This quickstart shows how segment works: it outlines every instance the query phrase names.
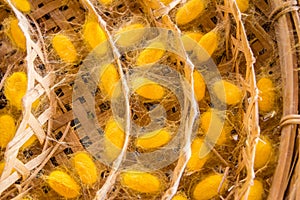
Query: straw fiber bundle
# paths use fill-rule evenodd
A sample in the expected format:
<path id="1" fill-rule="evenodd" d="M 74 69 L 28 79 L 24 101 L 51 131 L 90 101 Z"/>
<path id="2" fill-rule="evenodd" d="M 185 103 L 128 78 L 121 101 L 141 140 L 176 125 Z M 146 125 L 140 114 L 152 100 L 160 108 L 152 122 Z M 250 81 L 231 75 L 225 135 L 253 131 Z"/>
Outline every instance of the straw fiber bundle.
<path id="1" fill-rule="evenodd" d="M 299 52 L 300 32 L 299 1 L 267 0 L 132 0 L 0 0 L 0 9 L 0 199 L 250 199 L 300 199 L 299 122 L 299 73 L 300 65 Z"/>

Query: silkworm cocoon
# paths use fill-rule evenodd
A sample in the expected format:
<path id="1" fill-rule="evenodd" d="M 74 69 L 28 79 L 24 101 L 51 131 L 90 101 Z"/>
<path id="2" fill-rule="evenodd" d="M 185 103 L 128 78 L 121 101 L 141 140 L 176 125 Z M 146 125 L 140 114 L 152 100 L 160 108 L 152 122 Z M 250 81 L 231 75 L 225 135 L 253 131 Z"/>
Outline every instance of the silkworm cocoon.
<path id="1" fill-rule="evenodd" d="M 167 5 L 173 1 L 174 0 L 159 0 L 165 5 Z"/>
<path id="2" fill-rule="evenodd" d="M 165 48 L 164 44 L 160 42 L 153 42 L 142 51 L 139 55 L 137 59 L 136 64 L 137 66 L 141 66 L 149 64 L 151 64 L 155 63 L 161 59 L 165 52 L 166 51 Z"/>
<path id="3" fill-rule="evenodd" d="M 71 176 L 64 172 L 59 170 L 55 170 L 54 172 L 53 170 L 47 178 L 47 181 L 50 187 L 56 192 L 60 195 L 66 198 L 74 198 L 79 196 L 80 194 L 80 188 L 79 186 Z"/>
<path id="4" fill-rule="evenodd" d="M 248 196 L 248 200 L 261 200 L 263 199 L 264 189 L 263 184 L 262 182 L 258 180 L 254 180 L 254 184 L 250 187 L 249 195 Z M 242 199 L 244 199 L 243 197 Z"/>
<path id="5" fill-rule="evenodd" d="M 203 78 L 200 72 L 196 70 L 193 73 L 194 84 L 194 88 L 195 96 L 197 101 L 201 101 L 205 95 L 206 86 Z"/>
<path id="6" fill-rule="evenodd" d="M 257 86 L 260 92 L 259 94 L 260 98 L 258 102 L 259 106 L 259 110 L 263 112 L 269 112 L 273 110 L 275 105 L 275 88 L 273 83 L 271 79 L 267 78 L 262 78 L 258 81 Z"/>
<path id="7" fill-rule="evenodd" d="M 136 142 L 136 146 L 143 149 L 151 149 L 160 147 L 168 143 L 171 139 L 171 134 L 168 130 L 164 129 L 160 129 L 146 134 L 142 136 L 137 138 Z"/>
<path id="8" fill-rule="evenodd" d="M 174 200 L 188 200 L 185 194 L 178 194 L 174 195 L 175 196 L 171 199 Z"/>
<path id="9" fill-rule="evenodd" d="M 224 80 L 220 80 L 222 81 L 217 81 L 213 86 L 213 90 L 218 99 L 223 102 L 229 105 L 234 105 L 240 103 L 242 99 L 242 92 L 240 88 L 229 82 Z"/>
<path id="10" fill-rule="evenodd" d="M 0 164 L 0 176 L 1 176 L 5 166 L 5 162 L 3 161 L 1 161 Z"/>
<path id="11" fill-rule="evenodd" d="M 157 83 L 145 78 L 137 78 L 133 80 L 132 86 L 134 91 L 139 95 L 145 98 L 153 100 L 158 100 L 163 98 L 165 94 L 165 90 L 162 86 Z"/>
<path id="12" fill-rule="evenodd" d="M 182 42 L 186 51 L 190 51 L 194 49 L 197 45 L 197 44 L 200 40 L 203 35 L 202 33 L 198 32 L 191 32 L 184 34 L 181 38 Z"/>
<path id="13" fill-rule="evenodd" d="M 135 24 L 128 25 L 124 27 L 123 27 L 116 33 L 117 44 L 123 47 L 127 47 L 135 44 L 139 41 L 140 41 L 145 31 L 144 29 L 145 27 L 144 25 L 139 23 L 135 23 Z"/>
<path id="14" fill-rule="evenodd" d="M 109 98 L 112 98 L 118 82 L 119 82 L 119 74 L 114 64 L 109 64 L 105 66 L 103 71 L 101 75 L 100 73 L 100 81 L 98 85 L 98 86 L 104 94 L 108 95 Z"/>
<path id="15" fill-rule="evenodd" d="M 241 12 L 246 12 L 248 10 L 249 6 L 249 0 L 236 0 L 236 2 L 238 6 L 238 8 L 239 8 Z"/>
<path id="16" fill-rule="evenodd" d="M 96 21 L 90 21 L 86 22 L 83 28 L 83 37 L 86 43 L 93 49 L 95 48 L 102 43 L 107 39 L 106 35 L 104 31 Z M 103 46 L 103 49 L 101 49 L 101 52 L 104 53 L 107 49 L 108 48 Z M 102 48 L 102 46 L 100 47 Z"/>
<path id="17" fill-rule="evenodd" d="M 26 39 L 23 32 L 19 26 L 18 24 L 19 22 L 17 18 L 16 18 L 13 17 L 8 20 L 7 28 L 6 33 L 7 31 L 7 34 L 13 43 L 19 48 L 24 51 L 26 50 Z"/>
<path id="18" fill-rule="evenodd" d="M 78 154 L 77 152 L 73 158 L 74 168 L 77 173 L 78 174 L 80 179 L 82 182 L 83 183 L 91 186 L 92 185 L 97 181 L 98 177 L 97 167 L 96 166 L 93 160 L 87 153 L 83 152 L 79 152 Z"/>
<path id="19" fill-rule="evenodd" d="M 21 150 L 24 150 L 28 148 L 34 144 L 37 140 L 37 139 L 36 135 L 32 135 L 21 147 Z"/>
<path id="20" fill-rule="evenodd" d="M 204 61 L 209 59 L 212 54 L 214 53 L 218 46 L 219 42 L 219 37 L 216 31 L 211 31 L 202 36 L 198 43 L 198 45 L 203 49 L 197 51 L 197 57 L 200 61 Z M 202 51 L 205 50 L 205 52 Z"/>
<path id="21" fill-rule="evenodd" d="M 200 115 L 200 126 L 206 136 L 212 142 L 216 142 L 217 145 L 221 145 L 225 143 L 229 138 L 231 130 L 231 127 L 224 123 L 218 115 L 216 110 L 210 110 Z"/>
<path id="22" fill-rule="evenodd" d="M 203 139 L 197 138 L 195 139 L 194 139 L 191 145 L 191 156 L 187 164 L 187 170 L 190 171 L 196 171 L 200 170 L 209 158 L 210 156 L 210 154 L 207 154 L 205 157 L 201 158 L 200 157 L 200 152 L 201 148 L 205 148 L 206 146 L 204 143 Z M 204 151 L 206 150 L 202 150 L 202 152 Z"/>
<path id="23" fill-rule="evenodd" d="M 218 174 L 213 174 L 215 175 L 210 175 L 208 176 L 198 183 L 194 189 L 193 194 L 194 199 L 199 200 L 207 200 L 211 199 L 219 194 L 218 190 L 222 182 L 223 176 L 224 175 Z M 220 188 L 220 193 L 224 192 L 226 187 L 226 183 L 223 183 L 221 189 Z"/>
<path id="24" fill-rule="evenodd" d="M 256 170 L 261 168 L 265 166 L 270 160 L 272 156 L 273 152 L 272 144 L 271 143 L 267 138 L 263 137 L 261 137 L 256 146 L 255 156 L 254 165 L 254 169 Z"/>
<path id="25" fill-rule="evenodd" d="M 197 18 L 200 14 L 202 14 L 204 10 L 206 5 L 204 0 L 189 0 L 188 2 L 184 4 L 181 8 L 178 9 L 175 17 L 176 23 L 179 25 L 184 25 L 192 21 Z"/>
<path id="26" fill-rule="evenodd" d="M 120 153 L 124 143 L 125 138 L 125 134 L 121 126 L 112 118 L 107 122 L 107 123 L 105 127 L 105 153 L 109 161 L 113 161 L 119 154 Z"/>
<path id="27" fill-rule="evenodd" d="M 26 0 L 13 0 L 11 1 L 16 8 L 21 11 L 26 13 L 29 12 L 30 12 L 31 8 L 31 7 L 30 3 Z"/>
<path id="28" fill-rule="evenodd" d="M 52 45 L 54 49 L 57 54 L 61 59 L 62 60 L 67 63 L 72 63 L 76 61 L 77 59 L 77 52 L 74 46 L 69 37 L 63 34 L 56 34 L 52 39 Z"/>
<path id="29" fill-rule="evenodd" d="M 27 88 L 27 77 L 25 73 L 23 72 L 15 72 L 5 80 L 4 89 L 4 93 L 6 97 L 6 98 L 10 103 L 10 105 L 14 106 L 19 110 L 23 109 L 22 108 L 22 99 L 26 92 Z"/>
<path id="30" fill-rule="evenodd" d="M 161 183 L 160 179 L 156 176 L 146 172 L 134 171 L 128 171 L 121 174 L 121 182 L 122 186 L 141 193 L 156 193 L 160 191 L 161 187 Z"/>
<path id="31" fill-rule="evenodd" d="M 108 5 L 112 3 L 114 1 L 112 0 L 98 0 L 99 2 L 100 3 L 104 5 Z"/>
<path id="32" fill-rule="evenodd" d="M 14 118 L 10 115 L 6 114 L 0 116 L 0 146 L 1 148 L 5 148 L 10 141 L 11 141 L 15 134 L 16 130 Z"/>

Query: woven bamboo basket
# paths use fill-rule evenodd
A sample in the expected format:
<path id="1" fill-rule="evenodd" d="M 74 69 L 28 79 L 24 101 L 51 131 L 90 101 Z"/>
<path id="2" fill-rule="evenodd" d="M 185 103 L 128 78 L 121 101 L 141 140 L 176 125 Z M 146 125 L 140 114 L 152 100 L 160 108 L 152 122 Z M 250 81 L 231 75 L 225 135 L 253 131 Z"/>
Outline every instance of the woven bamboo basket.
<path id="1" fill-rule="evenodd" d="M 60 171 L 70 176 L 77 186 L 74 188 L 71 183 L 59 186 L 69 194 L 75 191 L 74 199 L 172 199 L 176 194 L 178 199 L 300 199 L 299 125 L 300 119 L 298 108 L 300 59 L 299 54 L 300 31 L 299 0 L 250 0 L 246 10 L 241 12 L 244 1 L 224 0 L 205 1 L 205 7 L 202 14 L 184 25 L 180 24 L 176 16 L 179 10 L 187 1 L 136 0 L 132 1 L 120 0 L 107 1 L 103 0 L 28 0 L 29 10 L 26 1 L 0 0 L 0 15 L 1 24 L 0 39 L 0 116 L 9 115 L 13 117 L 16 131 L 10 136 L 4 135 L 11 131 L 4 120 L 0 126 L 0 138 L 10 138 L 9 143 L 0 148 L 0 199 L 64 199 L 68 198 L 50 184 L 50 174 L 54 171 Z M 171 150 L 178 151 L 176 159 L 160 168 L 147 171 L 147 166 L 122 169 L 120 164 L 125 160 L 126 150 L 140 155 L 148 151 L 135 147 L 130 135 L 131 129 L 127 122 L 145 126 L 153 120 L 150 113 L 157 101 L 153 101 L 135 94 L 131 96 L 126 89 L 132 75 L 132 69 L 141 50 L 137 48 L 126 52 L 117 44 L 115 35 L 125 26 L 133 23 L 168 30 L 178 36 L 191 32 L 207 33 L 212 31 L 218 34 L 217 46 L 210 59 L 215 64 L 222 79 L 230 82 L 237 86 L 241 93 L 241 101 L 223 110 L 224 126 L 230 127 L 225 143 L 211 148 L 210 157 L 200 169 L 191 171 L 186 168 L 193 153 L 191 136 L 192 132 L 198 132 L 196 137 L 203 137 L 201 122 L 197 123 L 201 117 L 211 109 L 217 109 L 219 101 L 213 101 L 214 96 L 207 90 L 203 99 L 197 103 L 194 99 L 195 91 L 183 87 L 186 101 L 182 110 L 181 99 L 166 88 L 168 95 L 158 103 L 166 110 L 162 115 L 170 128 L 178 132 L 180 123 L 184 122 L 183 144 L 185 148 Z M 84 27 L 89 20 L 94 20 L 103 30 L 117 71 L 122 79 L 121 84 L 124 97 L 119 103 L 111 101 L 103 93 L 101 87 L 92 91 L 94 114 L 88 110 L 88 100 L 83 98 L 74 99 L 74 92 L 78 86 L 76 82 L 84 64 L 89 63 L 92 49 L 85 40 Z M 102 156 L 97 153 L 104 147 L 98 144 L 98 135 L 103 136 L 107 124 L 117 111 L 125 115 L 124 127 L 125 137 L 123 149 L 110 165 L 102 161 Z M 193 86 L 193 65 L 188 62 L 188 54 L 177 55 L 167 50 L 158 62 L 170 67 L 171 71 L 186 79 L 186 85 Z M 17 108 L 8 96 L 8 80 L 15 72 L 25 72 L 27 79 L 26 92 L 22 98 L 21 107 Z M 74 157 L 80 152 L 87 152 L 96 168 L 96 180 L 91 184 L 85 184 L 80 173 L 74 165 Z M 271 110 L 264 112 L 260 109 L 261 94 L 257 82 L 263 78 L 267 78 L 273 81 L 273 105 Z M 269 138 L 272 152 L 264 167 L 255 168 L 259 138 Z M 68 54 L 69 61 L 64 60 L 59 52 L 55 49 L 53 41 L 56 35 L 65 35 L 74 47 L 74 55 Z M 144 171 L 156 180 L 145 182 L 147 178 L 132 178 L 138 189 L 123 180 L 128 171 Z M 13 19 L 17 19 L 25 44 L 25 49 L 19 46 L 10 24 Z M 99 125 L 98 134 L 93 132 L 84 134 L 89 125 L 88 117 L 95 119 Z M 213 181 L 203 182 L 212 174 L 217 174 L 223 177 L 214 190 Z M 251 187 L 256 180 L 262 183 L 263 189 L 256 191 Z M 159 159 L 161 163 L 169 158 L 167 154 L 152 158 L 154 163 Z M 197 196 L 196 191 L 198 182 L 203 183 L 202 194 Z M 155 181 L 159 182 L 158 190 L 150 192 Z M 197 68 L 204 75 L 209 68 Z M 166 78 L 162 67 L 157 74 Z M 178 84 L 176 82 L 168 83 L 168 79 L 164 83 L 169 86 Z M 263 146 L 261 157 L 268 153 Z M 210 197 L 205 197 L 205 193 L 216 192 Z M 137 75 L 148 77 L 149 71 Z M 197 10 L 191 9 L 184 19 Z M 65 181 L 61 176 L 56 185 Z M 143 37 L 155 37 L 154 30 L 152 34 Z M 174 41 L 175 48 L 183 49 L 182 45 L 176 46 Z M 200 129 L 194 128 L 194 124 L 199 125 Z M 134 34 L 126 39 L 135 38 Z M 211 119 L 213 127 L 216 121 Z M 90 167 L 85 171 L 92 171 Z"/>

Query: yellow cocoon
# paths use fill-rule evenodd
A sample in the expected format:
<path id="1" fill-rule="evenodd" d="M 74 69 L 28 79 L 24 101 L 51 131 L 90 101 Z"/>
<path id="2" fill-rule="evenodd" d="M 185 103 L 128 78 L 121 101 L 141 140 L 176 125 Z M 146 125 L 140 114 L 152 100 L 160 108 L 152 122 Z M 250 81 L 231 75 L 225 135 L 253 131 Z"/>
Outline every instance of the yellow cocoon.
<path id="1" fill-rule="evenodd" d="M 189 32 L 185 34 L 181 37 L 181 39 L 183 43 L 183 45 L 186 51 L 190 51 L 194 49 L 195 48 L 197 44 L 200 40 L 203 35 L 202 33 L 198 32 Z"/>
<path id="2" fill-rule="evenodd" d="M 56 192 L 60 195 L 66 198 L 74 198 L 79 196 L 80 194 L 80 188 L 79 186 L 71 176 L 66 173 L 62 171 L 57 170 L 53 170 L 47 178 L 47 181 L 50 187 Z"/>
<path id="3" fill-rule="evenodd" d="M 265 137 L 261 137 L 256 146 L 255 157 L 254 164 L 254 168 L 255 170 L 259 169 L 263 167 L 270 161 L 273 151 L 271 142 Z"/>
<path id="4" fill-rule="evenodd" d="M 19 26 L 18 24 L 19 22 L 17 18 L 13 17 L 8 20 L 7 30 L 8 29 L 6 32 L 7 32 L 7 34 L 14 44 L 23 51 L 27 50 L 26 49 L 26 39 L 23 32 Z"/>
<path id="5" fill-rule="evenodd" d="M 1 176 L 5 166 L 5 162 L 3 161 L 1 161 L 0 164 L 0 178 Z"/>
<path id="6" fill-rule="evenodd" d="M 74 168 L 77 173 L 78 174 L 80 179 L 82 182 L 83 183 L 91 186 L 92 185 L 97 181 L 98 177 L 97 168 L 93 160 L 87 153 L 83 152 L 79 152 L 78 154 L 77 152 L 73 158 L 73 160 Z"/>
<path id="7" fill-rule="evenodd" d="M 210 57 L 215 51 L 218 47 L 219 41 L 219 37 L 216 31 L 211 31 L 202 36 L 198 43 L 202 49 L 199 51 L 197 51 L 197 57 L 200 61 L 204 61 L 209 59 Z M 204 50 L 206 51 L 203 51 Z"/>
<path id="8" fill-rule="evenodd" d="M 19 149 L 24 150 L 30 147 L 34 144 L 37 139 L 36 135 L 32 135 L 21 147 L 21 148 Z"/>
<path id="9" fill-rule="evenodd" d="M 223 80 L 216 82 L 213 87 L 213 90 L 219 100 L 229 105 L 234 105 L 240 103 L 242 99 L 242 92 L 240 88 L 233 84 L 227 81 Z"/>
<path id="10" fill-rule="evenodd" d="M 31 8 L 30 4 L 28 0 L 11 0 L 11 1 L 16 8 L 21 11 L 26 13 L 29 12 L 30 12 Z"/>
<path id="11" fill-rule="evenodd" d="M 161 2 L 165 5 L 167 5 L 173 1 L 174 0 L 160 0 L 160 2 Z"/>
<path id="12" fill-rule="evenodd" d="M 211 199 L 219 194 L 218 191 L 218 189 L 221 183 L 222 183 L 223 175 L 219 174 L 213 174 L 215 175 L 210 175 L 208 176 L 198 183 L 194 189 L 193 194 L 194 199 L 199 200 L 207 200 Z M 226 187 L 224 182 L 220 190 L 220 193 L 224 192 Z"/>
<path id="13" fill-rule="evenodd" d="M 168 143 L 171 139 L 171 134 L 168 130 L 164 129 L 160 129 L 152 132 L 147 133 L 144 135 L 136 139 L 136 146 L 143 149 L 151 149 L 160 147 Z"/>
<path id="14" fill-rule="evenodd" d="M 203 78 L 200 72 L 196 70 L 193 73 L 194 84 L 194 88 L 195 96 L 197 101 L 200 101 L 204 98 L 205 94 L 206 86 Z"/>
<path id="15" fill-rule="evenodd" d="M 174 200 L 188 200 L 185 194 L 178 194 L 174 195 L 175 196 L 171 199 Z"/>
<path id="16" fill-rule="evenodd" d="M 139 55 L 136 62 L 136 65 L 141 67 L 144 65 L 151 64 L 155 63 L 161 59 L 165 52 L 166 51 L 165 48 L 164 44 L 160 42 L 153 42 L 142 51 Z"/>
<path id="17" fill-rule="evenodd" d="M 134 91 L 139 95 L 145 98 L 153 100 L 159 100 L 163 98 L 165 94 L 165 90 L 162 86 L 157 83 L 145 78 L 137 78 L 135 79 L 134 79 L 132 84 L 133 90 Z"/>
<path id="18" fill-rule="evenodd" d="M 14 106 L 19 110 L 23 109 L 22 108 L 22 99 L 25 94 L 26 94 L 27 86 L 27 77 L 25 73 L 23 72 L 15 72 L 5 80 L 4 89 L 4 93 L 6 97 L 6 98 L 10 103 L 10 105 Z"/>
<path id="19" fill-rule="evenodd" d="M 68 63 L 72 63 L 76 61 L 77 59 L 77 52 L 73 44 L 68 36 L 61 34 L 56 34 L 52 39 L 52 45 L 57 54 L 64 62 Z"/>
<path id="20" fill-rule="evenodd" d="M 83 37 L 85 41 L 92 49 L 96 48 L 99 44 L 103 43 L 107 39 L 106 35 L 104 31 L 96 21 L 87 21 L 84 26 L 83 29 Z M 100 53 L 102 53 L 106 52 L 107 48 L 108 47 L 104 47 L 102 48 Z"/>
<path id="21" fill-rule="evenodd" d="M 156 176 L 149 173 L 137 171 L 128 171 L 121 174 L 121 182 L 122 186 L 141 193 L 156 193 L 160 191 L 161 187 L 161 183 L 160 179 Z"/>
<path id="22" fill-rule="evenodd" d="M 217 114 L 217 111 L 212 109 L 200 115 L 200 126 L 206 136 L 212 142 L 216 142 L 217 145 L 221 145 L 225 143 L 229 138 L 232 128 L 225 123 L 225 120 L 223 123 L 220 118 Z"/>
<path id="23" fill-rule="evenodd" d="M 258 102 L 259 106 L 259 110 L 263 112 L 269 112 L 273 110 L 274 110 L 275 102 L 275 88 L 273 83 L 271 79 L 267 78 L 262 78 L 258 81 L 257 86 L 260 92 L 259 95 L 261 99 L 260 98 Z"/>
<path id="24" fill-rule="evenodd" d="M 105 127 L 105 151 L 107 158 L 111 161 L 115 159 L 121 151 L 122 148 L 124 143 L 125 138 L 125 134 L 120 125 L 119 125 L 112 117 L 107 123 Z"/>
<path id="25" fill-rule="evenodd" d="M 108 95 L 109 98 L 112 98 L 113 95 L 120 78 L 119 79 L 119 74 L 114 64 L 109 64 L 103 67 L 105 68 L 100 76 L 100 81 L 98 85 L 98 86 L 104 94 Z"/>
<path id="26" fill-rule="evenodd" d="M 14 118 L 10 115 L 6 114 L 0 116 L 0 147 L 2 148 L 6 148 L 7 144 L 12 140 L 15 134 L 16 130 Z"/>
<path id="27" fill-rule="evenodd" d="M 206 146 L 204 143 L 203 139 L 197 138 L 192 142 L 191 147 L 191 156 L 187 164 L 187 170 L 190 171 L 199 171 L 203 166 L 209 158 L 210 156 L 210 154 L 207 154 L 205 157 L 201 158 L 200 157 L 200 151 L 204 144 L 205 146 L 203 147 L 207 147 Z"/>
<path id="28" fill-rule="evenodd" d="M 112 0 L 98 0 L 99 2 L 100 3 L 104 5 L 108 5 L 112 3 L 114 1 Z"/>
<path id="29" fill-rule="evenodd" d="M 178 9 L 175 17 L 176 23 L 179 25 L 184 25 L 192 21 L 197 18 L 200 14 L 202 14 L 204 10 L 206 5 L 204 0 L 189 0 L 188 2 L 184 4 L 181 8 Z"/>
<path id="30" fill-rule="evenodd" d="M 249 0 L 236 0 L 237 5 L 241 12 L 244 12 L 248 10 L 249 6 Z"/>
<path id="31" fill-rule="evenodd" d="M 139 23 L 135 23 L 135 24 L 128 25 L 124 27 L 123 27 L 117 32 L 116 36 L 117 40 L 117 44 L 123 47 L 127 47 L 136 44 L 141 39 L 145 31 L 144 29 L 144 25 Z"/>
<path id="32" fill-rule="evenodd" d="M 258 180 L 254 180 L 254 184 L 250 187 L 249 195 L 248 196 L 248 200 L 261 200 L 263 199 L 264 189 L 263 184 L 262 182 Z"/>

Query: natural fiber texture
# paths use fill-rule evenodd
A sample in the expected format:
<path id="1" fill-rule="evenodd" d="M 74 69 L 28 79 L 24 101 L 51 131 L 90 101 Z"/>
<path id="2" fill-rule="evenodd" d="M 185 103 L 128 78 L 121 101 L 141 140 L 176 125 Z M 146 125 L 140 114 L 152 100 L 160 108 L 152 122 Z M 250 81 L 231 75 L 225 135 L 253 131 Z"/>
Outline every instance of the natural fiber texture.
<path id="1" fill-rule="evenodd" d="M 0 36 L 0 115 L 10 113 L 15 119 L 17 130 L 13 138 L 6 148 L 0 149 L 0 161 L 6 163 L 0 178 L 0 199 L 20 199 L 24 197 L 35 199 L 64 199 L 63 195 L 59 195 L 49 184 L 49 176 L 52 171 L 57 170 L 69 175 L 76 184 L 76 196 L 81 199 L 171 199 L 176 193 L 191 198 L 198 198 L 194 189 L 215 175 L 218 179 L 209 181 L 218 183 L 218 191 L 211 191 L 225 199 L 246 199 L 255 180 L 262 180 L 264 189 L 263 199 L 300 199 L 299 122 L 299 48 L 300 34 L 299 1 L 290 1 L 276 0 L 271 1 L 257 0 L 250 1 L 249 8 L 242 14 L 235 0 L 213 1 L 204 1 L 204 14 L 185 24 L 183 19 L 179 24 L 177 12 L 187 1 L 174 0 L 166 5 L 157 0 L 114 1 L 78 0 L 69 1 L 55 0 L 30 0 L 31 11 L 24 13 L 18 10 L 14 0 L 0 2 L 0 18 L 2 25 Z M 89 118 L 95 118 L 99 124 L 98 135 L 105 135 L 106 126 L 116 113 L 113 107 L 112 94 L 106 95 L 100 87 L 89 93 L 95 100 L 95 116 L 89 110 L 89 101 L 83 97 L 74 100 L 74 92 L 78 86 L 76 81 L 77 75 L 90 57 L 91 47 L 84 37 L 84 26 L 90 21 L 97 23 L 107 38 L 108 52 L 112 55 L 113 65 L 118 74 L 122 99 L 117 105 L 123 105 L 117 108 L 124 118 L 121 125 L 124 136 L 121 149 L 109 149 L 117 154 L 109 167 L 102 162 L 98 147 L 98 136 L 82 135 L 84 129 L 88 126 Z M 131 24 L 137 24 L 141 27 L 156 27 L 170 30 L 174 36 L 163 36 L 172 40 L 172 44 L 181 55 L 164 49 L 156 60 L 160 64 L 167 65 L 187 82 L 177 79 L 176 84 L 170 80 L 175 77 L 159 74 L 179 91 L 179 85 L 183 83 L 182 99 L 178 98 L 171 88 L 162 89 L 166 97 L 156 99 L 151 101 L 144 96 L 131 93 L 133 73 L 137 73 L 133 68 L 141 51 L 137 45 L 136 49 L 127 52 L 118 43 L 115 36 L 119 30 Z M 166 127 L 171 133 L 182 129 L 182 148 L 178 150 L 178 158 L 173 162 L 159 169 L 145 173 L 136 172 L 148 169 L 137 162 L 138 169 L 122 168 L 128 152 L 142 154 L 148 151 L 135 146 L 132 135 L 134 124 L 145 127 L 151 123 L 153 115 L 159 121 L 159 116 L 164 118 Z M 207 66 L 194 64 L 190 54 L 184 51 L 184 45 L 175 39 L 188 32 L 215 33 L 218 40 L 217 47 L 213 49 L 211 58 L 217 66 L 222 78 L 235 85 L 242 100 L 233 103 L 224 110 L 217 110 L 218 95 L 209 94 L 216 78 L 211 75 Z M 186 167 L 193 153 L 192 147 L 194 134 L 201 139 L 206 134 L 202 126 L 195 128 L 201 116 L 207 112 L 216 112 L 215 116 L 224 121 L 225 143 L 214 146 L 206 141 L 207 149 L 211 149 L 207 160 L 201 170 L 189 171 Z M 20 71 L 25 72 L 28 78 L 27 91 L 23 98 L 21 111 L 17 109 L 5 99 L 4 87 L 6 79 L 12 74 Z M 256 82 L 265 76 L 273 81 L 276 97 L 273 110 L 266 113 L 259 109 L 260 94 Z M 74 163 L 75 152 L 86 152 L 90 163 L 95 163 L 97 178 L 93 177 L 92 183 L 81 181 L 88 179 L 77 174 Z M 272 154 L 263 168 L 257 170 L 254 166 L 257 143 L 265 138 L 271 141 Z M 12 40 L 7 27 L 13 16 L 19 21 L 19 26 L 26 39 L 26 51 L 19 48 Z M 197 103 L 195 99 L 193 71 L 197 70 L 203 74 L 207 90 L 204 98 Z M 63 45 L 57 48 L 53 40 L 59 34 L 64 41 L 57 44 L 74 45 L 74 49 Z M 37 139 L 33 145 L 24 149 L 23 146 L 34 135 Z M 149 188 L 145 188 L 135 182 L 136 181 L 150 180 Z M 142 81 L 154 71 L 149 71 L 139 74 Z M 154 30 L 152 34 L 143 34 L 144 38 L 156 38 Z M 156 104 L 165 109 L 164 113 L 156 111 Z M 59 49 L 72 49 L 69 53 L 58 53 Z M 88 82 L 91 76 L 84 74 L 81 79 Z M 168 159 L 163 157 L 150 158 L 154 161 Z M 86 121 L 78 120 L 81 115 Z M 205 48 L 205 40 L 201 45 Z M 216 124 L 218 120 L 210 120 Z"/>

